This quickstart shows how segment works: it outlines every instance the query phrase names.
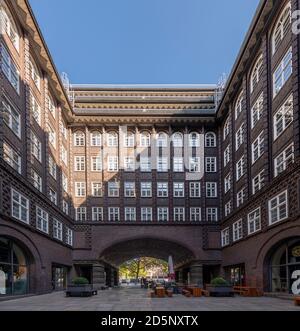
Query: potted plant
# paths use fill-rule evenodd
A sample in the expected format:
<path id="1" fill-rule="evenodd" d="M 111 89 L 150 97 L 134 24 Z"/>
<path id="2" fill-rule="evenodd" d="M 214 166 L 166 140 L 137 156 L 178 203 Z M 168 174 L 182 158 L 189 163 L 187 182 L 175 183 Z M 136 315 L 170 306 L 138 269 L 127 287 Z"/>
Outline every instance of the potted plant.
<path id="1" fill-rule="evenodd" d="M 232 286 L 224 279 L 220 277 L 216 278 L 211 281 L 211 284 L 207 285 L 206 290 L 209 291 L 210 295 L 210 296 L 219 297 L 232 297 L 234 296 L 234 292 Z"/>
<path id="2" fill-rule="evenodd" d="M 76 277 L 78 278 L 74 278 L 71 285 L 68 285 L 66 292 L 66 296 L 69 297 L 85 297 L 95 295 L 97 295 L 97 291 L 93 289 L 93 287 L 86 278 L 82 277 Z"/>

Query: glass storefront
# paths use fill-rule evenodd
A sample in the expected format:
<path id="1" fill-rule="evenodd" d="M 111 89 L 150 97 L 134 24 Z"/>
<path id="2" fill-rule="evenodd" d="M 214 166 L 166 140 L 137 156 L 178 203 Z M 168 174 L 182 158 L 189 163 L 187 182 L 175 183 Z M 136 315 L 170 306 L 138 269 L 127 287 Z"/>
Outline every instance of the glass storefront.
<path id="1" fill-rule="evenodd" d="M 292 285 L 295 280 L 292 278 L 295 271 L 300 271 L 300 239 L 296 240 L 292 240 L 282 245 L 276 250 L 271 259 L 271 271 L 270 269 L 271 277 L 271 291 L 274 292 L 291 293 L 292 289 Z"/>
<path id="2" fill-rule="evenodd" d="M 67 285 L 67 268 L 62 266 L 53 266 L 52 269 L 52 279 L 53 289 L 54 291 L 58 291 L 65 290 Z"/>
<path id="3" fill-rule="evenodd" d="M 28 289 L 28 270 L 26 258 L 24 253 L 21 248 L 12 241 L 8 239 L 0 237 L 0 296 L 9 295 L 22 295 L 27 293 Z"/>

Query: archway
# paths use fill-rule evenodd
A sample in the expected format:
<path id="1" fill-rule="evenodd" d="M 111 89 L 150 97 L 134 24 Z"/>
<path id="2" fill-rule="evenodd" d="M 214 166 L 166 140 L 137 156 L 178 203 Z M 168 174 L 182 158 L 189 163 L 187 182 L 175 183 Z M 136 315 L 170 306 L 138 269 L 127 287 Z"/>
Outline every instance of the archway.
<path id="1" fill-rule="evenodd" d="M 282 241 L 271 249 L 267 255 L 265 262 L 265 267 L 268 271 L 268 284 L 270 292 L 285 293 L 292 293 L 292 287 L 295 280 L 293 276 L 297 271 L 300 272 L 300 236 L 295 238 L 290 238 Z"/>

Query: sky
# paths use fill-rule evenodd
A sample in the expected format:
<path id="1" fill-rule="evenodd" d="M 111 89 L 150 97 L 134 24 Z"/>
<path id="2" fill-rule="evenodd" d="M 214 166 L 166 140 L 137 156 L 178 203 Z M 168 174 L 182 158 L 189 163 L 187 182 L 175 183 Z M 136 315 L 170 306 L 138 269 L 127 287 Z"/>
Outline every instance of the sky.
<path id="1" fill-rule="evenodd" d="M 59 72 L 66 72 L 72 84 L 216 84 L 223 73 L 229 74 L 260 0 L 29 0 Z"/>

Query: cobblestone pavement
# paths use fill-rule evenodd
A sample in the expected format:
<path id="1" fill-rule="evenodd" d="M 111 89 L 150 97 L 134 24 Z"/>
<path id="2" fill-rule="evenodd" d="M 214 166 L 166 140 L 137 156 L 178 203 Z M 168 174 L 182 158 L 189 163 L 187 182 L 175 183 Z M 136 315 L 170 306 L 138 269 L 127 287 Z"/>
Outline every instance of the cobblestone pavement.
<path id="1" fill-rule="evenodd" d="M 50 294 L 0 302 L 0 311 L 246 311 L 300 311 L 300 307 L 295 307 L 293 301 L 265 297 L 261 298 L 245 298 L 241 297 L 229 298 L 187 298 L 181 295 L 174 296 L 173 298 L 155 299 L 149 298 L 146 290 L 134 288 L 123 288 L 104 291 L 100 291 L 97 297 L 85 298 L 66 298 L 63 292 L 58 292 Z"/>

